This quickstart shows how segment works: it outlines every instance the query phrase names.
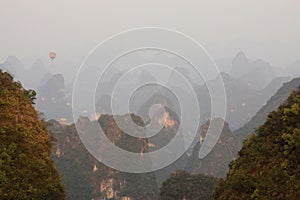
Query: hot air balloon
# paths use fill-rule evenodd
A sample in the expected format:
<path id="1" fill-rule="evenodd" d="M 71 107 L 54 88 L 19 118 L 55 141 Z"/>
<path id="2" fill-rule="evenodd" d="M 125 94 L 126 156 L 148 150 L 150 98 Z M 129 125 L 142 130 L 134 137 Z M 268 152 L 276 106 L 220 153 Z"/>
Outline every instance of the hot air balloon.
<path id="1" fill-rule="evenodd" d="M 55 52 L 51 52 L 50 51 L 49 56 L 52 60 L 55 59 L 56 55 L 56 53 Z"/>

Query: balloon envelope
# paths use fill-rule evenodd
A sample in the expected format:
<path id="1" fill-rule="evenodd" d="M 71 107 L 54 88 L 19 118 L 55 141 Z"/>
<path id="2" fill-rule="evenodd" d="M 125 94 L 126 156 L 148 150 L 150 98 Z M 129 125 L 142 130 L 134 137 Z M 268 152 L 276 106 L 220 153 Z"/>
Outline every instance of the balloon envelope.
<path id="1" fill-rule="evenodd" d="M 51 52 L 50 51 L 49 56 L 52 60 L 56 57 L 56 53 L 55 52 Z"/>

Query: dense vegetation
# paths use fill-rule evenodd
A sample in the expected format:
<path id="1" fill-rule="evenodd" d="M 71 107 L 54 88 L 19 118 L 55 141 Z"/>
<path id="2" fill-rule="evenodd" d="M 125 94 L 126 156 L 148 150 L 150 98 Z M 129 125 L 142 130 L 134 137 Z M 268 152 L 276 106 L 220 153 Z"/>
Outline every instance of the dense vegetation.
<path id="1" fill-rule="evenodd" d="M 218 180 L 218 179 L 213 177 L 199 174 L 200 175 L 192 175 L 185 171 L 179 170 L 178 170 L 171 174 L 171 176 L 164 182 L 163 183 L 161 189 L 161 196 L 162 200 L 170 200 L 179 199 L 194 200 L 201 199 L 205 200 L 213 198 L 212 197 L 213 191 L 217 184 Z"/>
<path id="2" fill-rule="evenodd" d="M 14 82 L 11 75 L 0 70 L 0 199 L 51 199 L 55 200 L 60 199 L 65 199 L 65 194 L 64 189 L 60 183 L 60 179 L 58 174 L 50 157 L 51 151 L 51 139 L 44 122 L 40 120 L 38 114 L 32 105 L 35 98 L 35 92 L 31 90 L 25 90 L 19 82 Z"/>
<path id="3" fill-rule="evenodd" d="M 214 194 L 214 199 L 284 199 L 298 199 L 300 195 L 300 107 L 300 89 L 292 93 L 285 103 L 280 106 L 277 110 L 270 113 L 265 123 L 254 132 L 256 133 L 252 135 L 244 142 L 242 150 L 239 153 L 239 158 L 230 164 L 230 170 L 225 181 L 221 181 Z"/>

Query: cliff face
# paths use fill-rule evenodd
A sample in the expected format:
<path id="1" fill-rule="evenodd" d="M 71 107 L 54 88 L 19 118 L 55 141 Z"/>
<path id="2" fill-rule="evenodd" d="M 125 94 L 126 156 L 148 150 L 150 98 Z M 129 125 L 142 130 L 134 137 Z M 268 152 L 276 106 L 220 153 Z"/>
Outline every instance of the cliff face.
<path id="1" fill-rule="evenodd" d="M 211 152 L 203 159 L 199 159 L 199 152 L 202 143 L 207 133 L 210 122 L 209 120 L 208 122 L 201 126 L 200 131 L 200 142 L 195 146 L 191 157 L 188 166 L 193 174 L 201 174 L 210 175 L 216 177 L 225 177 L 229 169 L 228 165 L 232 160 L 236 158 L 237 152 L 240 146 L 240 144 L 233 135 L 229 128 L 227 123 L 225 121 L 220 137 Z"/>
<path id="2" fill-rule="evenodd" d="M 51 126 L 49 127 L 51 131 L 57 139 L 57 141 L 53 153 L 53 157 L 59 171 L 63 176 L 62 182 L 66 187 L 69 200 L 70 199 L 97 199 L 101 200 L 108 199 L 158 199 L 158 191 L 154 174 L 153 173 L 135 174 L 121 172 L 106 166 L 101 163 L 89 154 L 81 142 L 74 124 L 63 126 L 54 121 L 50 121 Z M 102 115 L 98 121 L 90 122 L 85 118 L 78 119 L 77 127 L 88 134 L 88 123 L 98 123 L 102 127 L 104 132 L 111 142 L 120 147 L 128 151 L 141 153 L 147 151 L 148 143 L 146 139 L 141 139 L 130 136 L 120 130 L 115 122 L 114 117 L 109 115 Z M 117 116 L 119 122 L 125 125 L 128 123 L 128 119 L 131 118 L 138 124 L 143 125 L 143 123 L 139 117 L 127 114 L 129 115 Z M 111 159 L 121 159 L 116 156 Z"/>

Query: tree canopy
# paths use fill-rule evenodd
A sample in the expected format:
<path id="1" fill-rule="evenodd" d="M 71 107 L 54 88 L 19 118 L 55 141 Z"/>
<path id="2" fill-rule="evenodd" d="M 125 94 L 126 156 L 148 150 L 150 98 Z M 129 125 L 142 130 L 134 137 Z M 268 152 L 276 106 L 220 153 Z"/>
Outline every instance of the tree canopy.
<path id="1" fill-rule="evenodd" d="M 293 92 L 286 101 L 275 111 L 270 113 L 266 121 L 262 126 L 258 128 L 254 134 L 250 135 L 244 143 L 237 160 L 233 161 L 230 166 L 230 170 L 227 176 L 226 180 L 221 181 L 214 194 L 214 199 L 290 199 L 298 199 L 300 195 L 300 107 L 300 89 L 297 91 Z"/>
<path id="2" fill-rule="evenodd" d="M 13 77 L 9 73 L 0 71 L 0 199 L 48 199 L 50 200 L 65 199 L 65 194 L 64 189 L 60 182 L 60 178 L 51 159 L 51 138 L 46 128 L 45 123 L 39 117 L 38 112 L 34 109 L 33 105 L 36 93 L 32 90 L 25 90 L 19 82 L 13 81 Z"/>
<path id="3" fill-rule="evenodd" d="M 198 175 L 192 175 L 185 171 L 181 170 L 178 170 L 171 174 L 171 176 L 164 182 L 163 183 L 161 189 L 161 196 L 162 200 L 187 199 L 185 200 L 202 200 L 211 199 L 213 191 L 216 185 L 217 185 L 218 179 L 213 177 L 200 174 Z"/>

